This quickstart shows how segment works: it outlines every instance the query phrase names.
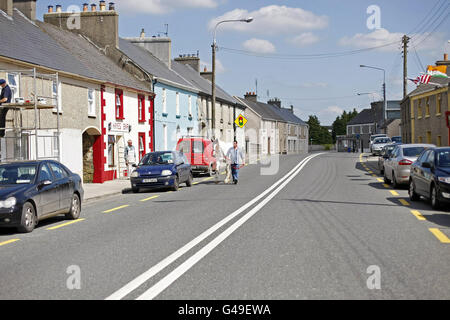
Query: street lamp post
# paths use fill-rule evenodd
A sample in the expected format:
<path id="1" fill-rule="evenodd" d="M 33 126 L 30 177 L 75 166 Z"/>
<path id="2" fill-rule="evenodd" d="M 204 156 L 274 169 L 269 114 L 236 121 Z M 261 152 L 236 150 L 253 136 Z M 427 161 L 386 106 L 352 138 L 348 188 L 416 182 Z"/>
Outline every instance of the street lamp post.
<path id="1" fill-rule="evenodd" d="M 213 138 L 215 138 L 214 129 L 215 131 L 215 104 L 216 100 L 215 81 L 215 66 L 216 44 L 216 36 L 217 28 L 220 24 L 230 22 L 242 22 L 249 23 L 253 21 L 253 17 L 251 17 L 244 19 L 239 19 L 227 20 L 219 21 L 215 26 L 212 46 L 212 95 L 211 122 L 211 128 L 213 131 Z"/>
<path id="2" fill-rule="evenodd" d="M 383 108 L 384 108 L 383 117 L 384 119 L 382 120 L 386 121 L 387 119 L 387 109 L 386 90 L 386 84 L 385 73 L 385 69 L 380 68 L 371 66 L 364 65 L 360 65 L 361 68 L 365 67 L 383 71 L 383 99 L 384 103 Z"/>

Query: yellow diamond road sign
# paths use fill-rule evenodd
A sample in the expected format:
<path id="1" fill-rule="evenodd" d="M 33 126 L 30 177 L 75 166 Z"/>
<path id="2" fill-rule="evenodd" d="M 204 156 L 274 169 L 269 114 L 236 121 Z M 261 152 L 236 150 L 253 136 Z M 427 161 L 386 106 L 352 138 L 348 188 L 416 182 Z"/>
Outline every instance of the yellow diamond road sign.
<path id="1" fill-rule="evenodd" d="M 248 121 L 246 118 L 241 115 L 239 115 L 237 119 L 235 121 L 236 125 L 240 127 L 241 128 L 243 128 Z"/>

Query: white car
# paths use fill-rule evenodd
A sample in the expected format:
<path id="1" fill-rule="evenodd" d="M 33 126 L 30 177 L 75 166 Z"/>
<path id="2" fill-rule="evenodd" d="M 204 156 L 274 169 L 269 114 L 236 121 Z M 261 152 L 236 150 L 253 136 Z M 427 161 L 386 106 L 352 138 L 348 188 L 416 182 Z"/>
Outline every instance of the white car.
<path id="1" fill-rule="evenodd" d="M 380 155 L 381 153 L 381 152 L 385 146 L 392 143 L 391 139 L 388 137 L 377 137 L 379 138 L 375 138 L 372 144 L 372 149 L 371 147 L 372 153 L 372 154 L 376 155 Z"/>
<path id="2" fill-rule="evenodd" d="M 387 135 L 385 134 L 375 134 L 370 136 L 369 148 L 371 153 L 372 153 L 372 148 L 373 142 L 376 138 L 383 137 L 387 137 Z"/>

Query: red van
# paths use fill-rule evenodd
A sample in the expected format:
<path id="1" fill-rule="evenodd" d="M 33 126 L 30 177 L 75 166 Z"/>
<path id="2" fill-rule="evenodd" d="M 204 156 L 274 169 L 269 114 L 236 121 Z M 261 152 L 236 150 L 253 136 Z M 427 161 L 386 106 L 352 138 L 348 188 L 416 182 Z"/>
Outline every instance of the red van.
<path id="1" fill-rule="evenodd" d="M 211 140 L 200 137 L 184 137 L 178 140 L 176 150 L 181 152 L 187 157 L 190 162 L 193 173 L 206 173 L 211 176 L 216 172 L 214 172 L 216 165 L 216 159 L 213 155 L 213 144 Z"/>

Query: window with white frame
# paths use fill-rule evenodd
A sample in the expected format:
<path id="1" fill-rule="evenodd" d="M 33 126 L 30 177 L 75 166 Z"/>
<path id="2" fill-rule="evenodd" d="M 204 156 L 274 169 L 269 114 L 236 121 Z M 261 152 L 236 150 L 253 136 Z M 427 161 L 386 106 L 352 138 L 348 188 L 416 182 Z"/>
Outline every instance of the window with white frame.
<path id="1" fill-rule="evenodd" d="M 52 86 L 52 91 L 53 101 L 56 103 L 57 107 L 56 109 L 55 107 L 53 111 L 59 110 L 57 111 L 61 112 L 62 110 L 61 96 L 62 92 L 61 91 L 62 87 L 61 82 L 59 82 L 53 81 Z"/>
<path id="2" fill-rule="evenodd" d="M 163 109 L 162 111 L 163 113 L 167 113 L 167 102 L 166 104 L 167 96 L 166 90 L 164 87 L 162 90 L 162 103 Z"/>
<path id="3" fill-rule="evenodd" d="M 96 116 L 95 96 L 95 92 L 94 89 L 88 89 L 88 115 L 91 116 Z"/>
<path id="4" fill-rule="evenodd" d="M 15 98 L 18 98 L 19 96 L 19 88 L 20 82 L 19 75 L 14 73 L 8 73 L 7 77 L 8 79 L 8 84 L 11 90 L 12 97 L 11 98 L 11 102 L 15 103 Z"/>
<path id="5" fill-rule="evenodd" d="M 180 105 L 179 92 L 176 92 L 176 115 L 179 116 L 180 114 Z"/>
<path id="6" fill-rule="evenodd" d="M 188 97 L 188 115 L 191 116 L 192 116 L 192 98 L 190 94 Z"/>

